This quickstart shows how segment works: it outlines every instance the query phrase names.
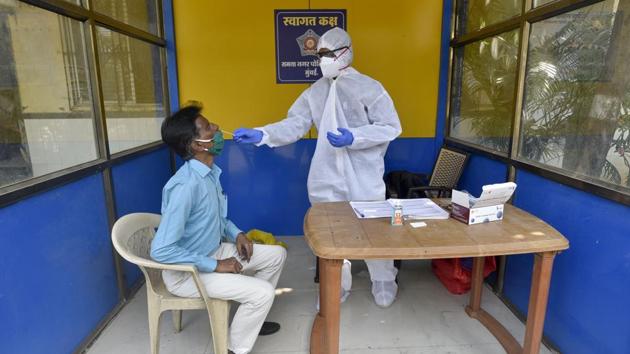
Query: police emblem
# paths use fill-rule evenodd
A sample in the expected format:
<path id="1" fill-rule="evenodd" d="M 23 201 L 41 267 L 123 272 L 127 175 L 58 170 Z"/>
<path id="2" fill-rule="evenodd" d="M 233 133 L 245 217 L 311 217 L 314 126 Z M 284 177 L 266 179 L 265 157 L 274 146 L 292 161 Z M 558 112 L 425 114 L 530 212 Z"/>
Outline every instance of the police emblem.
<path id="1" fill-rule="evenodd" d="M 316 55 L 317 46 L 320 36 L 311 29 L 308 29 L 305 33 L 300 36 L 296 38 L 296 40 L 300 49 L 302 56 L 312 56 Z"/>

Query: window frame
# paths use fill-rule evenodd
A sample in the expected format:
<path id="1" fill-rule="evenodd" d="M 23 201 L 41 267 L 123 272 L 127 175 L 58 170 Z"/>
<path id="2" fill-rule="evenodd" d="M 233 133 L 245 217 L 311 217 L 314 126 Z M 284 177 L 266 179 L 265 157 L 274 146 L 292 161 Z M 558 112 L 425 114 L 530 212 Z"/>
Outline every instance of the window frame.
<path id="1" fill-rule="evenodd" d="M 164 146 L 163 141 L 158 140 L 113 154 L 109 150 L 105 109 L 97 43 L 97 26 L 106 28 L 110 30 L 159 47 L 162 78 L 162 92 L 164 100 L 164 110 L 167 116 L 171 113 L 167 69 L 166 46 L 162 0 L 155 0 L 157 13 L 158 31 L 157 35 L 127 24 L 93 10 L 92 0 L 81 0 L 81 5 L 62 0 L 17 0 L 58 15 L 80 21 L 84 27 L 84 41 L 86 49 L 90 96 L 92 100 L 91 106 L 94 122 L 94 132 L 97 156 L 94 160 L 39 176 L 34 177 L 5 186 L 0 187 L 0 208 L 14 203 L 38 193 L 49 190 L 93 174 L 104 173 L 107 180 L 111 174 L 111 167 L 133 158 L 159 149 Z"/>
<path id="2" fill-rule="evenodd" d="M 524 170 L 565 185 L 626 205 L 630 206 L 630 190 L 625 191 L 614 188 L 613 185 L 597 179 L 521 158 L 518 155 L 526 75 L 530 33 L 533 24 L 547 19 L 585 7 L 602 2 L 607 0 L 557 0 L 533 8 L 533 0 L 523 0 L 521 14 L 506 20 L 466 34 L 458 37 L 456 28 L 458 21 L 457 17 L 462 1 L 454 0 L 454 4 L 452 8 L 449 50 L 449 73 L 446 102 L 446 110 L 444 140 L 446 144 L 493 159 L 498 160 L 506 164 L 509 168 L 508 179 L 514 182 L 517 169 Z M 520 28 L 519 49 L 519 56 L 517 60 L 516 85 L 514 91 L 514 101 L 515 105 L 511 123 L 512 127 L 510 142 L 507 153 L 496 151 L 490 148 L 457 138 L 451 136 L 451 93 L 453 82 L 455 66 L 455 50 L 468 44 L 514 30 Z"/>

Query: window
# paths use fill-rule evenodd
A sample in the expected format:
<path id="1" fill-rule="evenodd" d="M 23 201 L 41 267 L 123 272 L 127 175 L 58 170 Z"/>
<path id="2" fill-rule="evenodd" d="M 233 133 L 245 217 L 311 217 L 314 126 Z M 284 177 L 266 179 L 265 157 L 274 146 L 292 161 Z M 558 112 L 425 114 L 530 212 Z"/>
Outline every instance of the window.
<path id="1" fill-rule="evenodd" d="M 151 33 L 157 34 L 158 30 L 157 11 L 157 5 L 155 0 L 92 0 L 93 5 L 95 10 L 117 20 Z"/>
<path id="2" fill-rule="evenodd" d="M 162 77 L 161 48 L 157 46 L 114 32 L 98 26 L 98 35 L 97 39 L 102 79 L 103 95 L 106 114 L 110 152 L 115 153 L 160 139 L 160 125 L 165 116 Z"/>
<path id="3" fill-rule="evenodd" d="M 525 82 L 525 97 L 522 116 L 522 130 L 519 157 L 573 173 L 578 176 L 597 179 L 612 185 L 630 188 L 630 66 L 627 61 L 630 54 L 630 43 L 628 13 L 620 11 L 621 2 L 609 0 L 532 24 Z"/>
<path id="4" fill-rule="evenodd" d="M 0 187 L 97 159 L 97 152 L 86 56 L 86 49 L 83 23 L 19 2 L 10 2 L 11 5 L 0 5 Z"/>
<path id="5" fill-rule="evenodd" d="M 501 152 L 507 152 L 510 144 L 512 118 L 514 111 L 514 99 L 515 81 L 518 52 L 518 31 L 513 31 L 485 39 L 457 48 L 455 52 L 453 87 L 451 94 L 451 136 L 473 143 L 489 147 Z"/>
<path id="6" fill-rule="evenodd" d="M 57 179 L 76 171 L 104 166 L 113 154 L 144 150 L 143 146 L 149 144 L 151 148 L 160 142 L 159 129 L 168 107 L 164 74 L 165 41 L 158 34 L 161 1 L 119 0 L 78 0 L 25 2 L 13 0 L 0 2 L 0 197 L 25 194 L 16 192 L 22 189 L 35 190 L 39 182 Z"/>
<path id="7" fill-rule="evenodd" d="M 520 14 L 523 0 L 464 0 L 458 2 L 458 24 L 457 29 L 460 36 L 498 23 L 511 18 Z"/>
<path id="8" fill-rule="evenodd" d="M 551 4 L 551 0 L 534 0 L 530 10 L 520 1 L 489 1 L 458 0 L 455 36 L 451 43 L 453 54 L 449 111 L 449 141 L 486 153 L 505 157 L 510 164 L 536 171 L 543 170 L 546 176 L 630 204 L 630 59 L 630 1 L 609 0 L 595 1 L 575 1 Z M 482 29 L 493 24 L 490 30 Z M 519 33 L 526 37 L 519 39 Z"/>

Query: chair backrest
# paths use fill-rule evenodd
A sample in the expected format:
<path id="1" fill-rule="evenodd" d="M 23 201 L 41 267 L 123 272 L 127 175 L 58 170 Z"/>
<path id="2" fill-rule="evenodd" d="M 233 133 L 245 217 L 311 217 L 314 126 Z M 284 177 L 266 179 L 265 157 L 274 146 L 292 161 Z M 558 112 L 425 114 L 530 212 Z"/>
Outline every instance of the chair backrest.
<path id="1" fill-rule="evenodd" d="M 457 185 L 460 178 L 469 155 L 467 153 L 456 151 L 445 147 L 441 147 L 440 151 L 430 178 L 429 183 L 429 187 L 439 187 L 456 188 Z"/>
<path id="2" fill-rule="evenodd" d="M 150 254 L 151 243 L 155 234 L 155 230 L 159 225 L 161 217 L 157 214 L 147 213 L 133 213 L 124 216 L 117 220 L 112 230 L 112 241 L 114 246 L 117 251 L 123 258 L 132 263 L 138 265 L 144 274 L 147 282 L 147 286 L 157 293 L 164 293 L 165 289 L 161 275 L 161 270 L 150 267 L 160 264 L 151 259 Z"/>

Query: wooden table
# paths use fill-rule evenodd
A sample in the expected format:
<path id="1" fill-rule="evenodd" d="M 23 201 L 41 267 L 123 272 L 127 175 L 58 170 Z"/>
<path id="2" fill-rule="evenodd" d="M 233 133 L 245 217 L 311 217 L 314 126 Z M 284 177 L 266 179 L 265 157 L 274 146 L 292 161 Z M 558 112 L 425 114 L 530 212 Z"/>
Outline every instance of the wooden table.
<path id="1" fill-rule="evenodd" d="M 480 321 L 497 339 L 508 353 L 538 353 L 542 336 L 549 287 L 554 257 L 556 253 L 569 247 L 568 241 L 556 230 L 538 218 L 512 205 L 505 205 L 504 219 L 500 221 L 469 226 L 453 219 L 443 220 L 426 220 L 427 227 L 413 229 L 406 221 L 404 226 L 391 226 L 388 218 L 370 219 L 358 219 L 347 202 L 314 203 L 305 216 L 304 231 L 307 244 L 319 258 L 320 276 L 320 310 L 314 321 L 310 342 L 310 353 L 339 353 L 340 288 L 342 259 L 420 259 L 473 257 L 472 286 L 469 305 L 465 308 L 468 315 Z M 535 257 L 524 344 L 523 348 L 502 324 L 481 308 L 484 256 L 535 253 Z M 435 200 L 446 205 L 450 200 Z"/>

